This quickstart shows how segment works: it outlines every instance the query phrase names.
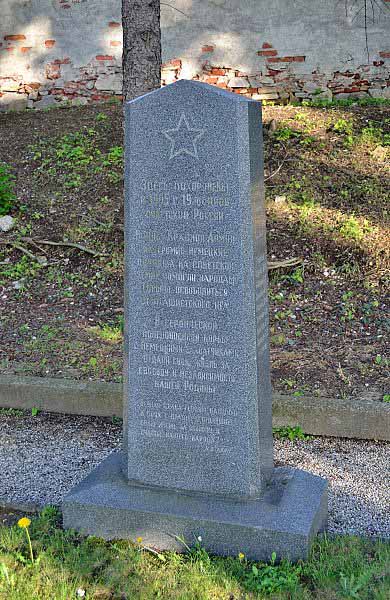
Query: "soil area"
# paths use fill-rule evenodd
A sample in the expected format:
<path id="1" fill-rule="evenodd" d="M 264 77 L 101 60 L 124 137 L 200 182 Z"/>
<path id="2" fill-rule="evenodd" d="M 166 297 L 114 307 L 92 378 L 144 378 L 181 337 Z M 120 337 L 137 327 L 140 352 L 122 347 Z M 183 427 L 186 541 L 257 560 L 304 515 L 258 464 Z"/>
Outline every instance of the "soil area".
<path id="1" fill-rule="evenodd" d="M 352 107 L 269 106 L 263 107 L 268 240 L 272 377 L 274 389 L 297 395 L 310 394 L 340 397 L 357 396 L 388 400 L 388 361 L 385 348 L 389 333 L 389 223 L 388 218 L 390 123 L 390 105 Z M 0 372 L 71 378 L 120 381 L 122 376 L 123 282 L 123 136 L 121 107 L 113 103 L 96 106 L 0 115 L 0 162 L 7 163 L 15 177 L 15 197 L 9 212 L 15 219 L 14 228 L 0 235 Z"/>

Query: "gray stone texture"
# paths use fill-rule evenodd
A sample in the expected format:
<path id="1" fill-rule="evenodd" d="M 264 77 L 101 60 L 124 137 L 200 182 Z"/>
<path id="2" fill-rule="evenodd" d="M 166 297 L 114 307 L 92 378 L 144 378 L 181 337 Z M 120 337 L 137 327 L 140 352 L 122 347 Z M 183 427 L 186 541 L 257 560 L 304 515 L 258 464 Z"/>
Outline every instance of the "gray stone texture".
<path id="1" fill-rule="evenodd" d="M 273 469 L 272 412 L 269 360 L 268 292 L 261 123 L 261 106 L 256 102 L 202 83 L 181 81 L 126 103 L 125 112 L 125 364 L 123 453 L 109 458 L 67 496 L 63 504 L 65 526 L 108 538 L 141 536 L 146 544 L 160 548 L 177 548 L 176 535 L 191 542 L 200 535 L 209 551 L 221 554 L 236 554 L 241 551 L 251 558 L 269 558 L 272 552 L 294 560 L 306 556 L 312 536 L 327 522 L 326 481 L 300 471 Z"/>
<path id="2" fill-rule="evenodd" d="M 63 505 L 63 519 L 64 527 L 78 530 L 85 534 L 93 535 L 108 539 L 130 538 L 134 540 L 141 536 L 144 545 L 164 549 L 181 551 L 185 549 L 180 540 L 191 546 L 201 537 L 201 545 L 213 554 L 237 556 L 242 551 L 248 559 L 270 560 L 272 552 L 276 552 L 278 558 L 287 558 L 293 561 L 306 558 L 314 535 L 325 528 L 327 517 L 327 484 L 324 479 L 297 469 L 279 468 L 274 470 L 272 479 L 259 500 L 237 500 L 220 496 L 179 493 L 171 490 L 161 490 L 140 486 L 129 486 L 122 474 L 123 455 L 115 453 L 110 456 L 68 495 Z"/>
<path id="3" fill-rule="evenodd" d="M 126 473 L 129 480 L 162 487 L 247 497 L 258 497 L 272 467 L 272 438 L 268 335 L 268 308 L 265 221 L 262 175 L 261 108 L 258 103 L 204 84 L 188 81 L 179 82 L 130 102 L 126 107 L 126 199 L 125 350 L 127 373 L 125 388 Z"/>
<path id="4" fill-rule="evenodd" d="M 275 392 L 273 396 L 273 423 L 275 427 L 300 425 L 304 432 L 309 434 L 347 438 L 382 440 L 390 440 L 390 404 L 382 401 L 380 392 L 373 397 L 368 392 L 366 397 L 343 399 L 305 396 L 301 397 L 289 396 Z M 70 414 L 110 417 L 121 417 L 123 412 L 123 390 L 121 384 L 96 381 L 81 381 L 75 380 L 12 375 L 0 375 L 0 407 L 6 408 L 27 409 L 34 407 L 50 412 Z"/>

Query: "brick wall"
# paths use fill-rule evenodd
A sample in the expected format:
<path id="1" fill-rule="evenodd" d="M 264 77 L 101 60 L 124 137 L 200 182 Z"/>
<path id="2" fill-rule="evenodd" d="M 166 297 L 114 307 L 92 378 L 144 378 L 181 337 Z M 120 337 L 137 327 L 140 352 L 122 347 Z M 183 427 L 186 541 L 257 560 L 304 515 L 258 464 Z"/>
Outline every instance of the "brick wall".
<path id="1" fill-rule="evenodd" d="M 344 97 L 390 97 L 390 0 L 378 0 L 383 8 L 374 14 L 375 22 L 369 25 L 369 57 L 366 51 L 362 14 L 359 9 L 362 0 L 351 2 L 349 8 L 337 0 L 298 0 L 292 3 L 287 0 L 212 0 L 172 0 L 171 6 L 162 5 L 163 85 L 179 78 L 193 78 L 258 99 L 272 100 Z M 42 108 L 63 103 L 84 104 L 121 95 L 121 67 L 122 39 L 120 2 L 115 0 L 0 0 L 0 109 Z"/>

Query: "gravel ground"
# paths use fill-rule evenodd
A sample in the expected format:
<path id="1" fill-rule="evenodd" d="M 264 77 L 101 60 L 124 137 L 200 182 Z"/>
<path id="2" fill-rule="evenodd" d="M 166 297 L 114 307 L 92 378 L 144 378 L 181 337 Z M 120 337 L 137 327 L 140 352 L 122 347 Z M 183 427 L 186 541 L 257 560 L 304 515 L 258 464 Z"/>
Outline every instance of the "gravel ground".
<path id="1" fill-rule="evenodd" d="M 102 418 L 80 417 L 41 413 L 35 417 L 0 414 L 0 504 L 34 505 L 59 504 L 68 490 L 121 443 L 121 425 Z M 327 478 L 330 484 L 329 503 L 329 531 L 333 533 L 346 533 L 390 538 L 390 444 L 385 442 L 361 441 L 333 438 L 314 438 L 309 440 L 292 442 L 285 440 L 275 440 L 275 459 L 278 464 L 286 464 L 304 469 Z"/>

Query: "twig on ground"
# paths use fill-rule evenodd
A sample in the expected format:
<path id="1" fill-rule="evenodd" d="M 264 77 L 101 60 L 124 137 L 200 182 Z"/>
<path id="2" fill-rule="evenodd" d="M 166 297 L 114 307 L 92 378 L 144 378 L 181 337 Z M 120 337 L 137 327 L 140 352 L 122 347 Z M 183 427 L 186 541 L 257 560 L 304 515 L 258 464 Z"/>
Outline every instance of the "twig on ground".
<path id="1" fill-rule="evenodd" d="M 0 241 L 0 244 L 5 245 L 9 245 L 23 253 L 30 257 L 33 261 L 40 262 L 39 258 L 28 250 L 28 249 L 14 241 L 10 240 L 6 240 L 8 241 Z"/>
<path id="2" fill-rule="evenodd" d="M 107 254 L 97 252 L 80 244 L 71 242 L 57 242 L 50 240 L 34 239 L 26 237 L 22 237 L 22 241 L 33 244 L 49 245 L 54 246 L 61 246 L 73 248 L 77 249 L 81 251 L 89 254 L 95 257 L 107 256 Z"/>
<path id="3" fill-rule="evenodd" d="M 302 259 L 298 257 L 294 257 L 296 258 L 292 258 L 279 261 L 274 261 L 268 262 L 268 270 L 271 270 L 283 268 L 288 268 L 300 265 L 303 263 Z"/>
<path id="4" fill-rule="evenodd" d="M 286 161 L 287 159 L 287 153 L 285 157 L 284 157 L 276 170 L 268 176 L 264 178 L 264 181 L 267 181 L 273 177 L 279 172 Z"/>

